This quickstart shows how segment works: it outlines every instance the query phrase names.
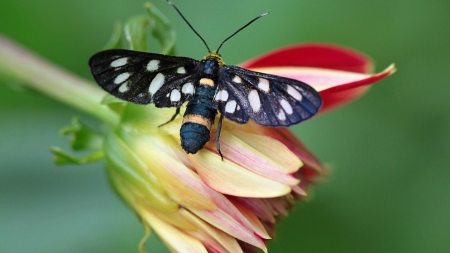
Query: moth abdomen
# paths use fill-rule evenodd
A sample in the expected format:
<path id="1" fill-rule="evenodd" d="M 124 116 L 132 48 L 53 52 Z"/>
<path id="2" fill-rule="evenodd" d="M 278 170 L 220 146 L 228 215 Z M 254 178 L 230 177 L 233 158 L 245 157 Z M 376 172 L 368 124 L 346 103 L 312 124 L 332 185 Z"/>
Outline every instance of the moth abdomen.
<path id="1" fill-rule="evenodd" d="M 202 148 L 210 138 L 210 131 L 217 113 L 217 110 L 212 108 L 212 101 L 215 91 L 214 85 L 210 86 L 208 85 L 203 85 L 200 80 L 200 85 L 197 86 L 194 98 L 188 103 L 183 119 L 183 123 L 180 132 L 181 146 L 186 152 L 194 154 Z M 211 79 L 209 79 L 213 83 Z"/>
<path id="2" fill-rule="evenodd" d="M 187 122 L 182 125 L 180 131 L 181 143 L 181 147 L 188 153 L 194 154 L 201 150 L 205 144 L 209 141 L 210 137 L 210 129 L 203 125 L 197 123 Z"/>
<path id="3" fill-rule="evenodd" d="M 188 153 L 194 154 L 201 149 L 209 141 L 210 137 L 210 131 L 213 124 L 215 116 L 217 112 L 200 104 L 194 104 L 190 106 L 189 105 L 183 118 L 183 122 L 180 131 L 181 147 Z M 190 112 L 197 112 L 195 114 Z"/>

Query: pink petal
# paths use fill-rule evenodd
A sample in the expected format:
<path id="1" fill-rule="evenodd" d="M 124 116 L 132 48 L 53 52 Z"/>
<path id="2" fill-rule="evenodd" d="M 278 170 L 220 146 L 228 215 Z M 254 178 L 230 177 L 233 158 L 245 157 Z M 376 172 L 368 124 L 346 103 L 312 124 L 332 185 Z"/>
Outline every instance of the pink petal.
<path id="1" fill-rule="evenodd" d="M 302 197 L 306 197 L 307 195 L 306 190 L 301 187 L 298 184 L 297 186 L 293 186 L 292 189 L 293 192 L 298 195 Z"/>
<path id="2" fill-rule="evenodd" d="M 252 210 L 241 204 L 237 201 L 233 201 L 233 198 L 232 198 L 228 200 L 230 200 L 236 208 L 238 208 L 240 213 L 242 213 L 245 217 L 252 225 L 254 230 L 259 232 L 257 234 L 261 234 L 268 235 L 262 238 L 266 239 L 271 239 L 269 235 L 267 233 L 264 227 L 259 218 Z M 238 198 L 240 197 L 235 197 Z"/>
<path id="3" fill-rule="evenodd" d="M 287 195 L 284 197 L 265 199 L 265 201 L 270 203 L 270 204 L 274 209 L 278 215 L 288 216 L 288 209 L 292 208 L 294 204 L 294 201 L 292 195 Z"/>
<path id="4" fill-rule="evenodd" d="M 202 219 L 206 221 L 210 224 L 218 228 L 236 238 L 242 241 L 246 242 L 259 248 L 266 252 L 266 246 L 261 238 L 270 238 L 266 231 L 261 231 L 259 227 L 255 227 L 255 225 L 248 221 L 244 215 L 226 198 L 221 194 L 211 189 L 209 195 L 213 196 L 219 209 L 210 211 L 202 209 L 196 209 L 194 208 L 188 209 Z"/>
<path id="5" fill-rule="evenodd" d="M 252 70 L 286 77 L 302 81 L 310 85 L 318 91 L 320 92 L 324 103 L 320 111 L 324 111 L 347 102 L 349 102 L 358 98 L 365 92 L 368 86 L 394 73 L 395 71 L 395 67 L 393 64 L 378 74 L 363 74 L 350 72 L 312 68 L 297 68 L 293 67 L 279 68 L 264 68 L 252 69 Z"/>
<path id="6" fill-rule="evenodd" d="M 287 128 L 280 128 L 275 131 L 271 131 L 267 134 L 272 137 L 280 141 L 295 154 L 300 158 L 304 165 L 300 170 L 311 169 L 321 174 L 325 173 L 323 167 L 318 159 L 314 155 L 311 151 L 309 151 L 303 143 Z"/>
<path id="7" fill-rule="evenodd" d="M 275 223 L 276 221 L 275 217 L 274 216 L 274 212 L 273 207 L 269 205 L 261 198 L 245 198 L 239 197 L 229 196 L 227 197 L 233 201 L 233 203 L 239 202 L 237 203 L 239 203 L 243 206 L 252 211 L 261 221 L 271 223 Z"/>
<path id="8" fill-rule="evenodd" d="M 219 229 L 212 226 L 208 223 L 202 220 L 196 216 L 192 213 L 184 209 L 180 209 L 179 213 L 187 220 L 188 220 L 195 225 L 195 228 L 190 230 L 184 230 L 189 234 L 201 240 L 203 244 L 207 247 L 209 251 L 213 252 L 222 253 L 230 252 L 231 253 L 238 253 L 243 252 L 235 238 Z"/>
<path id="9" fill-rule="evenodd" d="M 356 51 L 335 45 L 327 44 L 310 43 L 308 44 L 295 45 L 278 49 L 243 63 L 239 65 L 245 68 L 280 67 L 290 66 L 301 67 L 310 67 L 331 69 L 338 70 L 361 73 L 367 73 L 372 71 L 372 63 L 370 58 Z"/>
<path id="10" fill-rule="evenodd" d="M 222 131 L 220 142 L 221 144 L 221 149 L 226 158 L 235 163 L 257 174 L 288 185 L 293 185 L 298 184 L 298 180 L 293 178 L 291 174 L 295 172 L 302 166 L 302 162 L 288 149 L 279 141 L 263 135 L 253 134 L 243 131 L 236 130 L 226 131 Z M 216 151 L 215 143 L 209 142 L 207 147 L 209 150 Z M 276 154 L 272 150 L 277 150 Z"/>

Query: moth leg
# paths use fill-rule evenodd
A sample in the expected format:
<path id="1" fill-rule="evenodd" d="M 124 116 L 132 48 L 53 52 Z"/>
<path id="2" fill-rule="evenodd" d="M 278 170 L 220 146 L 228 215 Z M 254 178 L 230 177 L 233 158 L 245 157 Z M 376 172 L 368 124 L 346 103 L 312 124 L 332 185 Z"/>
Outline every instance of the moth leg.
<path id="1" fill-rule="evenodd" d="M 224 116 L 221 112 L 217 127 L 215 139 L 216 145 L 217 150 L 223 162 L 223 156 L 220 149 L 220 144 L 219 140 L 221 131 L 222 123 L 222 121 L 224 117 Z"/>
<path id="2" fill-rule="evenodd" d="M 158 126 L 159 127 L 161 127 L 171 122 L 177 117 L 180 112 L 180 107 L 177 107 L 175 113 L 170 119 L 170 120 Z"/>

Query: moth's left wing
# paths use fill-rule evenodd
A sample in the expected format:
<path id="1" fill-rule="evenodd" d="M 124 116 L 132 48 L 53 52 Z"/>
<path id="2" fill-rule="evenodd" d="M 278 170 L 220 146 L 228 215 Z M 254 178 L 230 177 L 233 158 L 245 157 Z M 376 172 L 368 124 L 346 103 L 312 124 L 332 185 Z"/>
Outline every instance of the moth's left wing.
<path id="1" fill-rule="evenodd" d="M 188 101 L 194 96 L 195 86 L 198 82 L 200 76 L 201 64 L 199 61 L 190 58 L 170 56 L 159 54 L 117 49 L 113 49 L 100 52 L 91 57 L 89 63 L 92 74 L 99 85 L 106 91 L 114 96 L 127 101 L 139 104 L 145 104 L 154 103 L 156 107 L 178 107 L 186 101 Z"/>
<path id="2" fill-rule="evenodd" d="M 222 66 L 219 71 L 219 80 L 216 95 L 213 102 L 213 106 L 219 110 L 222 114 L 229 119 L 239 123 L 245 123 L 250 118 L 259 124 L 267 126 L 289 126 L 298 123 L 311 117 L 317 113 L 322 104 L 322 100 L 318 92 L 308 85 L 299 81 L 282 77 L 248 70 L 235 66 Z"/>

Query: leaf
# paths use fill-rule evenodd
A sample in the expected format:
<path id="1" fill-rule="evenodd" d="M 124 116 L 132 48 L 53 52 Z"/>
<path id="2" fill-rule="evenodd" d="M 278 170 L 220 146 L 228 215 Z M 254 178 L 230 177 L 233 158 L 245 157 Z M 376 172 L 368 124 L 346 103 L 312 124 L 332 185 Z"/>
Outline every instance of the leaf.
<path id="1" fill-rule="evenodd" d="M 58 165 L 71 165 L 69 164 L 81 165 L 98 161 L 104 158 L 104 154 L 102 150 L 99 150 L 88 155 L 80 157 L 76 157 L 57 147 L 51 147 L 50 149 L 53 154 L 55 155 L 54 158 L 54 163 Z"/>
<path id="2" fill-rule="evenodd" d="M 97 150 L 102 148 L 102 145 L 104 136 L 96 132 L 82 123 L 80 121 L 78 117 L 73 117 L 71 125 L 65 127 L 59 132 L 63 135 L 71 137 L 71 148 L 74 150 L 84 150 L 86 149 Z"/>

